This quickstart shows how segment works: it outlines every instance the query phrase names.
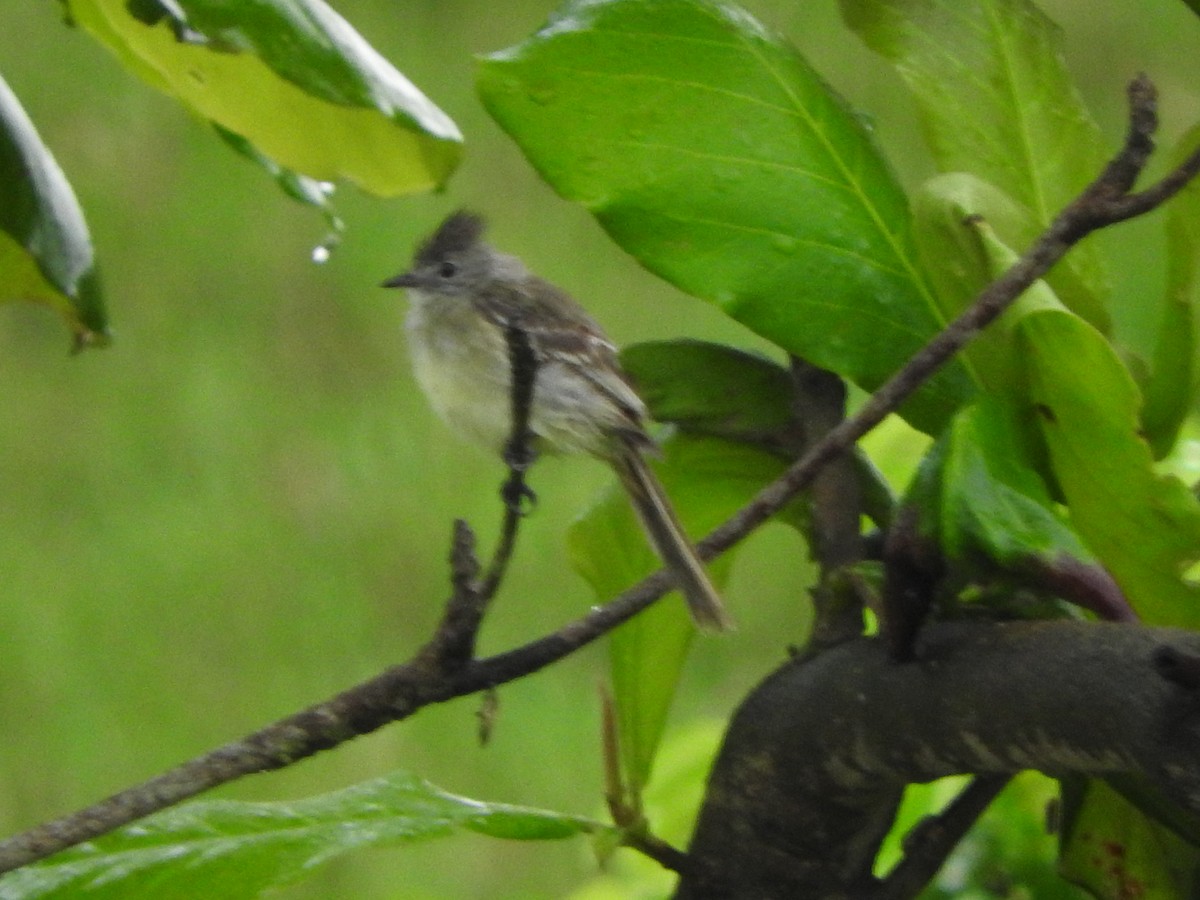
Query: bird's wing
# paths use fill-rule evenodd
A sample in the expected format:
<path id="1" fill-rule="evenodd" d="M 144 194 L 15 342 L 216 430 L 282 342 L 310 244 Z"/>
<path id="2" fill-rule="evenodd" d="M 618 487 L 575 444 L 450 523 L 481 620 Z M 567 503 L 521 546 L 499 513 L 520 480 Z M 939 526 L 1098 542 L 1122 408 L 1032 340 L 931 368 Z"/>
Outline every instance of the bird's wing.
<path id="1" fill-rule="evenodd" d="M 597 322 L 572 298 L 559 288 L 535 276 L 529 276 L 518 284 L 493 285 L 482 304 L 482 312 L 503 329 L 517 327 L 527 335 L 539 366 L 559 364 L 577 373 L 610 399 L 626 422 L 629 438 L 642 437 L 634 443 L 650 443 L 644 432 L 645 405 L 629 382 L 618 361 L 616 348 Z"/>

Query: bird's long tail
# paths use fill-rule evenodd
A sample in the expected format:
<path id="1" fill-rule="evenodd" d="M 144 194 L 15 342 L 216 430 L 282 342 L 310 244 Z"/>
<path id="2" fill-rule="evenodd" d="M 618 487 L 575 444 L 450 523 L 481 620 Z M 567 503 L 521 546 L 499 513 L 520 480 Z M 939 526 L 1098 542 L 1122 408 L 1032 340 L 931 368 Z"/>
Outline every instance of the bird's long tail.
<path id="1" fill-rule="evenodd" d="M 718 631 L 731 629 L 733 624 L 694 547 L 684 531 L 661 484 L 640 452 L 634 447 L 629 447 L 612 462 L 655 551 L 672 574 L 685 599 L 692 618 L 700 628 Z"/>

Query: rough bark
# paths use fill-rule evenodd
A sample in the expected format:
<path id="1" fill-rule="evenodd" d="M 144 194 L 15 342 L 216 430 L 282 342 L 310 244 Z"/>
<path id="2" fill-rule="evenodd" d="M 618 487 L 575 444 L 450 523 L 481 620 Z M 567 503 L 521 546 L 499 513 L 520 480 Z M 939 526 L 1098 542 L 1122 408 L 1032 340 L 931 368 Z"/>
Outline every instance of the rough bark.
<path id="1" fill-rule="evenodd" d="M 962 773 L 1001 775 L 1034 768 L 1051 774 L 1134 775 L 1146 778 L 1191 811 L 1200 811 L 1200 693 L 1169 677 L 1156 662 L 1171 653 L 1194 659 L 1200 654 L 1200 633 L 1122 624 L 1056 621 L 999 623 L 941 623 L 923 631 L 915 662 L 892 664 L 880 640 L 856 639 L 810 657 L 789 662 L 766 679 L 747 699 L 733 720 L 711 777 L 677 898 L 868 896 L 875 889 L 870 867 L 906 784 Z"/>

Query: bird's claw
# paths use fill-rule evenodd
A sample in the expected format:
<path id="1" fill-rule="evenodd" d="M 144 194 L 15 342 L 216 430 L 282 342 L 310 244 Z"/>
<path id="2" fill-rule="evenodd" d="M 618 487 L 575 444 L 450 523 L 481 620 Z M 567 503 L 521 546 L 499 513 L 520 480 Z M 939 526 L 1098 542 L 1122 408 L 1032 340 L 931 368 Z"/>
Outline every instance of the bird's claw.
<path id="1" fill-rule="evenodd" d="M 537 502 L 537 496 L 534 490 L 524 482 L 523 471 L 514 469 L 510 478 L 505 481 L 500 490 L 501 496 L 507 508 L 519 516 L 524 516 L 533 511 Z"/>

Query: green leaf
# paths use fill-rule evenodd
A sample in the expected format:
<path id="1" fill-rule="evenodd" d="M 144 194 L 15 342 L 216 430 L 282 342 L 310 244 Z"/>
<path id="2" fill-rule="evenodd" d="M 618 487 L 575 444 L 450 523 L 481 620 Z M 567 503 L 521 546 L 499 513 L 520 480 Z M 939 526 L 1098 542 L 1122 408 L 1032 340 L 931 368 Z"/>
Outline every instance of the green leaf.
<path id="1" fill-rule="evenodd" d="M 1103 900 L 1126 900 L 1132 896 L 1148 900 L 1173 900 L 1196 896 L 1200 883 L 1200 848 L 1163 823 L 1150 818 L 1104 781 L 1093 779 L 1076 779 L 1064 784 L 1064 826 L 1060 856 L 1060 870 L 1065 878 L 1086 888 L 1094 896 Z"/>
<path id="2" fill-rule="evenodd" d="M 941 524 L 944 550 L 954 558 L 981 551 L 1000 564 L 1017 567 L 1031 554 L 1052 558 L 1063 553 L 1094 563 L 1094 559 L 1079 539 L 1055 511 L 1049 491 L 1029 462 L 1032 454 L 1025 438 L 1025 429 L 1013 418 L 1013 411 L 998 404 L 986 404 L 962 411 L 947 431 L 942 451 Z"/>
<path id="3" fill-rule="evenodd" d="M 957 0 L 952 5 L 936 0 L 840 0 L 844 19 L 870 48 L 894 64 L 917 100 L 928 139 L 941 171 L 967 171 L 1003 188 L 1046 223 L 1098 173 L 1105 160 L 1099 129 L 1085 107 L 1065 65 L 1060 29 L 1029 0 Z"/>
<path id="4" fill-rule="evenodd" d="M 1017 249 L 1031 245 L 1044 229 L 1031 212 L 995 186 L 970 173 L 954 172 L 932 178 L 922 186 L 914 201 L 915 238 L 923 262 L 936 288 L 944 316 L 949 320 L 963 311 L 985 287 L 1006 272 L 1019 259 Z M 997 322 L 980 335 L 964 350 L 981 382 L 992 392 L 1009 393 L 1019 389 L 1021 361 L 1013 352 L 1011 332 L 1013 324 L 1033 308 L 1066 306 L 1077 313 L 1091 301 L 1091 293 L 1070 268 L 1060 266 L 1024 293 Z"/>
<path id="5" fill-rule="evenodd" d="M 787 370 L 764 357 L 717 344 L 692 340 L 642 342 L 621 350 L 621 365 L 632 378 L 655 420 L 679 424 L 689 430 L 744 442 L 779 447 L 783 436 L 792 426 L 791 404 L 792 382 Z"/>
<path id="6" fill-rule="evenodd" d="M 1148 379 L 1142 419 L 1147 438 L 1157 458 L 1165 455 L 1174 445 L 1181 426 L 1193 405 L 1200 376 L 1197 335 L 1198 295 L 1200 291 L 1200 185 L 1193 179 L 1169 204 L 1166 211 L 1167 257 L 1167 277 L 1166 294 Z M 1200 124 L 1190 129 L 1180 142 L 1174 156 L 1176 163 L 1200 144 Z"/>
<path id="7" fill-rule="evenodd" d="M 65 176 L 5 81 L 0 77 L 0 301 L 25 300 L 46 304 L 62 315 L 73 333 L 77 348 L 107 344 L 109 338 L 107 320 L 94 261 L 91 241 L 82 211 Z"/>
<path id="8" fill-rule="evenodd" d="M 632 790 L 637 794 L 648 780 L 687 651 L 696 632 L 681 599 L 674 593 L 616 630 L 610 639 L 610 659 L 625 775 Z M 691 534 L 698 537 L 717 525 L 784 469 L 783 462 L 771 454 L 719 439 L 678 435 L 664 444 L 665 459 L 656 469 L 682 522 Z M 661 566 L 648 544 L 625 497 L 615 485 L 569 530 L 569 546 L 572 564 L 592 586 L 598 600 L 605 601 Z M 711 569 L 718 585 L 731 557 L 728 553 Z"/>
<path id="9" fill-rule="evenodd" d="M 694 0 L 580 0 L 567 3 L 545 28 L 525 42 L 481 61 L 477 84 L 486 107 L 556 191 L 588 207 L 616 242 L 652 271 L 694 295 L 711 301 L 732 317 L 787 350 L 873 390 L 945 323 L 915 258 L 906 197 L 859 119 L 793 48 L 736 8 Z M 904 410 L 906 417 L 925 430 L 936 430 L 972 392 L 969 375 L 956 361 L 938 375 Z"/>
<path id="10" fill-rule="evenodd" d="M 442 185 L 459 161 L 461 137 L 454 123 L 321 0 L 190 0 L 185 5 L 158 0 L 65 0 L 72 19 L 116 55 L 128 69 L 226 131 L 241 136 L 276 165 L 321 181 L 348 180 L 376 195 L 387 196 L 426 190 Z"/>
<path id="11" fill-rule="evenodd" d="M 622 367 L 632 378 L 655 421 L 676 424 L 689 433 L 720 437 L 773 452 L 790 462 L 798 455 L 798 429 L 793 412 L 794 386 L 790 373 L 783 367 L 759 355 L 706 341 L 682 340 L 645 342 L 625 347 L 621 352 Z M 856 447 L 850 452 L 858 472 L 864 513 L 883 529 L 890 520 L 895 503 L 890 485 L 865 452 Z M 806 510 L 795 504 L 781 513 L 781 520 L 804 528 L 807 524 Z"/>
<path id="12" fill-rule="evenodd" d="M 1104 782 L 1131 804 L 1142 814 L 1167 827 L 1194 847 L 1200 848 L 1200 816 L 1183 806 L 1174 792 L 1165 790 L 1152 779 L 1144 776 L 1130 774 L 1114 773 L 1104 778 Z"/>
<path id="13" fill-rule="evenodd" d="M 1008 403 L 985 402 L 960 412 L 928 457 L 911 498 L 927 507 L 921 511 L 924 531 L 937 535 L 942 552 L 959 569 L 961 580 L 982 570 L 985 579 L 1002 573 L 1022 586 L 1078 603 L 1112 620 L 1134 619 L 1117 585 L 1058 511 L 1038 470 L 1038 451 L 1029 438 L 1033 430 Z M 1021 607 L 1025 615 L 1041 610 Z M 1007 601 L 1012 590 L 1001 590 Z"/>
<path id="14" fill-rule="evenodd" d="M 1134 381 L 1104 337 L 1076 317 L 1061 311 L 1042 310 L 1021 318 L 1016 333 L 1026 353 L 1031 397 L 1056 478 L 1068 505 L 1073 525 L 1115 578 L 1135 608 L 1149 623 L 1193 628 L 1200 624 L 1200 589 L 1184 580 L 1183 574 L 1200 556 L 1200 503 L 1178 479 L 1156 474 L 1150 449 L 1140 433 L 1140 396 Z"/>
<path id="15" fill-rule="evenodd" d="M 63 852 L 43 862 L 0 876 L 0 900 L 43 898 L 124 898 L 142 896 L 160 898 L 250 898 L 265 890 L 300 880 L 315 868 L 355 849 L 389 847 L 471 831 L 499 838 L 525 840 L 555 840 L 612 829 L 589 819 L 511 805 L 486 803 L 449 794 L 409 773 L 397 773 L 332 793 L 297 801 L 256 803 L 221 800 L 197 802 L 165 811 L 93 842 Z"/>
<path id="16" fill-rule="evenodd" d="M 916 100 L 936 163 L 942 172 L 968 172 L 1003 190 L 1031 214 L 1040 231 L 1099 173 L 1105 161 L 1099 129 L 1084 106 L 1065 66 L 1060 31 L 1030 0 L 963 0 L 949 4 L 938 0 L 840 0 L 844 19 L 875 52 L 892 62 Z M 1064 263 L 1077 290 L 1066 291 L 1056 284 L 1065 303 L 1104 333 L 1111 327 L 1103 302 L 1110 288 L 1096 248 L 1086 244 L 1076 248 Z M 1022 250 L 1027 241 L 1014 244 Z"/>
<path id="17" fill-rule="evenodd" d="M 955 173 L 934 178 L 923 186 L 914 205 L 915 235 L 920 252 L 933 281 L 946 318 L 953 318 L 969 305 L 976 295 L 1018 259 L 1012 242 L 1036 232 L 1026 214 L 1000 190 L 968 173 Z M 1023 361 L 1013 345 L 1012 327 L 1031 308 L 1060 305 L 1044 282 L 1039 281 L 1019 299 L 991 326 L 970 343 L 964 351 L 980 381 L 993 394 L 1020 395 L 1023 385 Z"/>

